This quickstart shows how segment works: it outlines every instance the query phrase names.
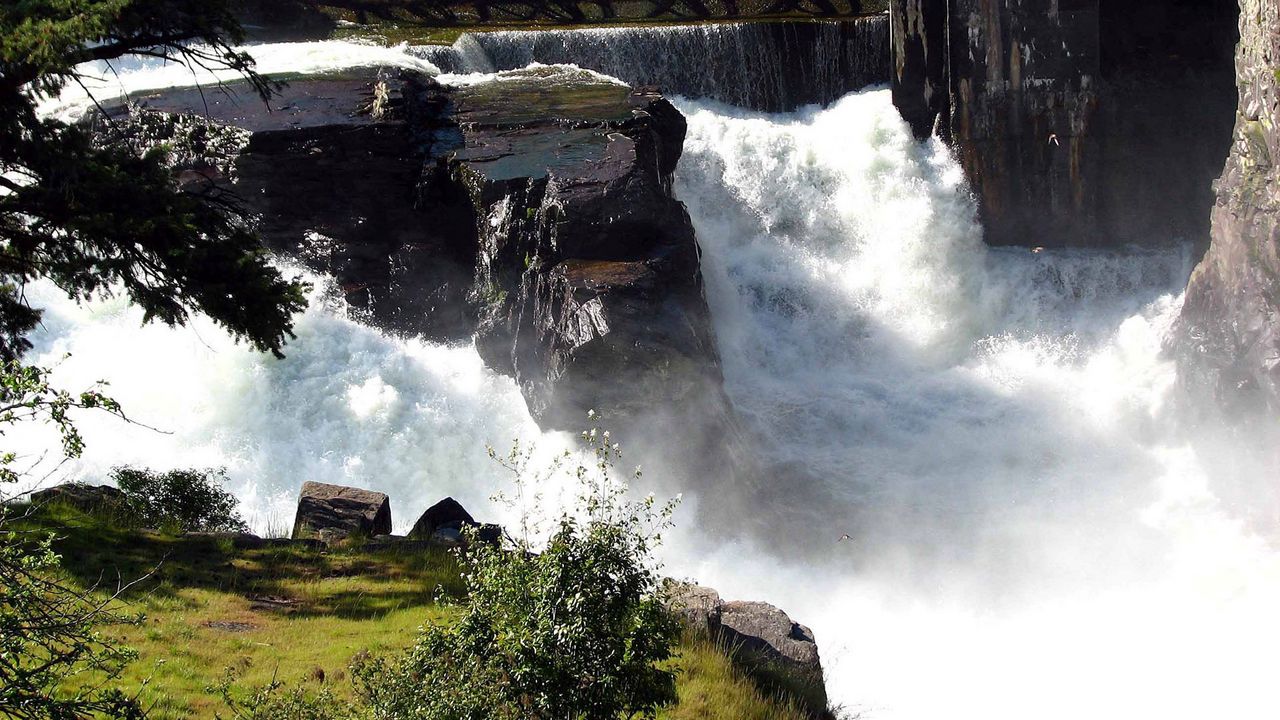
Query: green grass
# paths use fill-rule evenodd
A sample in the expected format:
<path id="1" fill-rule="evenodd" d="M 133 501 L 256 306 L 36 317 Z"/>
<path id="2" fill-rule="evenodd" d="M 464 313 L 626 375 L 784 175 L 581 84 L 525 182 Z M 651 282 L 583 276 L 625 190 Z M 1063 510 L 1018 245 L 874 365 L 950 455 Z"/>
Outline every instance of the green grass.
<path id="1" fill-rule="evenodd" d="M 324 551 L 298 546 L 235 550 L 229 542 L 128 529 L 69 508 L 49 506 L 19 525 L 55 532 L 65 571 L 76 585 L 107 592 L 136 579 L 122 595 L 124 611 L 146 615 L 141 625 L 112 628 L 111 633 L 140 653 L 121 678 L 127 690 L 138 690 L 155 720 L 186 720 L 229 715 L 218 696 L 208 690 L 233 669 L 240 687 L 262 686 L 274 679 L 316 690 L 326 687 L 339 698 L 352 697 L 346 668 L 358 653 L 391 653 L 410 646 L 423 624 L 450 621 L 452 610 L 435 602 L 439 594 L 457 597 L 463 589 L 454 557 L 439 549 L 406 553 L 344 549 Z M 733 660 L 710 639 L 687 633 L 671 663 L 678 672 L 678 703 L 660 712 L 666 720 L 801 720 L 813 715 L 802 711 L 804 699 L 762 675 L 757 664 Z"/>

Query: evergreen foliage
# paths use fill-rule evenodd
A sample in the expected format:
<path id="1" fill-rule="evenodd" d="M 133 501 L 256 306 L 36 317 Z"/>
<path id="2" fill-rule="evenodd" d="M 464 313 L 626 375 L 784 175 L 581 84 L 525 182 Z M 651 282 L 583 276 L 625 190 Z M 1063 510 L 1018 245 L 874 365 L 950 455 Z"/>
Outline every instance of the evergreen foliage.
<path id="1" fill-rule="evenodd" d="M 121 289 L 144 310 L 146 320 L 183 325 L 194 311 L 207 315 L 239 339 L 280 356 L 285 341 L 292 337 L 292 316 L 305 307 L 304 285 L 284 279 L 268 261 L 247 213 L 230 193 L 210 182 L 186 192 L 176 186 L 163 145 L 140 154 L 129 142 L 97 142 L 88 127 L 38 115 L 36 102 L 82 80 L 75 66 L 92 61 L 110 62 L 126 56 L 156 57 L 206 68 L 222 67 L 240 71 L 264 101 L 273 93 L 274 84 L 253 71 L 253 58 L 235 48 L 243 33 L 225 0 L 13 0 L 0 5 L 0 358 L 15 359 L 29 346 L 22 337 L 38 320 L 38 313 L 28 307 L 21 289 L 33 279 L 48 278 L 72 296 L 82 300 Z"/>

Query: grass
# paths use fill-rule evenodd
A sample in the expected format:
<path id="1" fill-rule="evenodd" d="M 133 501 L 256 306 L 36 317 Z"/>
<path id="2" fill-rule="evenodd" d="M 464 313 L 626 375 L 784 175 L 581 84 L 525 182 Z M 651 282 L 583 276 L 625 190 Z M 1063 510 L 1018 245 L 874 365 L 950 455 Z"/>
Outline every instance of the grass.
<path id="1" fill-rule="evenodd" d="M 352 549 L 321 550 L 293 545 L 237 550 L 229 540 L 178 536 L 128 529 L 70 508 L 50 506 L 20 522 L 28 528 L 54 531 L 66 574 L 77 586 L 105 591 L 141 577 L 123 592 L 124 611 L 144 614 L 141 624 L 113 628 L 112 633 L 139 653 L 122 677 L 126 690 L 137 690 L 156 720 L 192 720 L 230 714 L 212 688 L 233 670 L 239 687 L 257 687 L 276 680 L 314 690 L 325 687 L 341 700 L 352 696 L 345 668 L 358 653 L 387 654 L 409 647 L 424 624 L 450 621 L 453 611 L 436 597 L 458 597 L 463 591 L 456 560 L 443 550 L 407 552 Z M 734 660 L 706 636 L 687 633 L 671 663 L 678 673 L 678 702 L 659 713 L 665 720 L 804 720 L 805 699 L 764 678 L 754 664 Z"/>
<path id="2" fill-rule="evenodd" d="M 724 650 L 703 633 L 686 632 L 672 665 L 677 671 L 678 703 L 659 712 L 658 717 L 663 720 L 702 720 L 706 719 L 741 720 L 812 720 L 813 712 L 806 712 L 806 698 L 779 693 L 777 686 L 761 685 L 752 663 L 734 662 L 739 658 L 727 656 Z"/>

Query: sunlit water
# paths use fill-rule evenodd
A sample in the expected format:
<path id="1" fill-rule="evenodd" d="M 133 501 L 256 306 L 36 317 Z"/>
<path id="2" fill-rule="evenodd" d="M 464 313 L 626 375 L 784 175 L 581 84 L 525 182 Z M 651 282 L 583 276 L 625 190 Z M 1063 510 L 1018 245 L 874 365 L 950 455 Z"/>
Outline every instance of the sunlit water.
<path id="1" fill-rule="evenodd" d="M 782 486 L 759 510 L 778 523 L 739 545 L 712 550 L 694 573 L 734 596 L 763 595 L 814 627 L 827 664 L 829 689 L 850 710 L 874 718 L 1274 718 L 1280 706 L 1268 686 L 1280 624 L 1271 608 L 1280 596 L 1280 558 L 1215 496 L 1215 469 L 1172 432 L 1173 365 L 1160 353 L 1190 268 L 1187 250 L 1041 251 L 984 247 L 960 168 L 939 143 L 917 144 L 892 107 L 888 90 L 848 96 L 828 109 L 771 117 L 702 102 L 680 102 L 691 124 L 676 188 L 695 218 L 729 393 Z M 1250 469 L 1258 498 L 1270 502 L 1273 467 Z M 770 549 L 796 543 L 804 546 L 778 563 Z"/>
<path id="2" fill-rule="evenodd" d="M 727 597 L 771 600 L 816 630 L 833 699 L 866 718 L 1275 718 L 1280 712 L 1273 686 L 1280 643 L 1280 562 L 1262 527 L 1222 501 L 1223 484 L 1262 505 L 1273 504 L 1275 467 L 1234 465 L 1229 474 L 1173 431 L 1173 367 L 1160 353 L 1190 267 L 1187 250 L 1043 251 L 986 248 L 958 165 L 939 144 L 914 142 L 882 89 L 848 96 L 830 108 L 769 117 L 702 101 L 678 101 L 690 124 L 676 189 L 694 217 L 729 392 L 758 451 L 767 481 L 741 490 L 758 511 L 727 541 L 695 485 L 686 486 L 679 531 L 667 549 L 668 570 L 717 586 Z M 510 516 L 484 499 L 505 480 L 483 449 L 518 436 L 562 448 L 567 437 L 539 435 L 513 382 L 487 371 L 472 348 L 389 338 L 349 320 L 320 278 L 283 362 L 252 353 L 203 320 L 184 330 L 141 325 L 141 313 L 119 300 L 75 305 L 44 284 L 32 291 L 33 302 L 48 309 L 31 360 L 56 367 L 59 383 L 75 389 L 103 377 L 132 417 L 167 434 L 101 417 L 82 417 L 89 451 L 58 476 L 99 480 L 115 464 L 225 466 L 250 520 L 259 529 L 288 527 L 299 484 L 315 479 L 375 488 L 391 494 L 396 528 L 404 531 L 426 505 L 450 493 L 485 519 Z M 349 53 L 400 53 L 307 43 L 271 50 L 290 71 L 308 56 L 323 70 Z M 134 88 L 176 85 L 167 67 L 129 76 Z"/>

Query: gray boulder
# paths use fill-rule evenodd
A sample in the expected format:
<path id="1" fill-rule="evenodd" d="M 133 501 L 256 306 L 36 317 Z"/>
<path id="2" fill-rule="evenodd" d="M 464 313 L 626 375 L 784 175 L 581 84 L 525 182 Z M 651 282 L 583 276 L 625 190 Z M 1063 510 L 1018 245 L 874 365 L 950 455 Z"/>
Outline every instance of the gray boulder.
<path id="1" fill-rule="evenodd" d="M 718 630 L 721 622 L 721 609 L 723 602 L 717 591 L 708 587 L 682 582 L 669 585 L 666 601 L 667 607 L 690 627 L 711 632 Z"/>
<path id="2" fill-rule="evenodd" d="M 793 622 L 785 612 L 765 602 L 734 601 L 721 604 L 719 609 L 721 634 L 728 641 L 777 659 L 801 666 L 814 668 L 820 672 L 820 662 L 816 643 L 812 631 L 804 625 Z"/>
<path id="3" fill-rule="evenodd" d="M 695 630 L 705 631 L 720 644 L 731 649 L 744 649 L 756 657 L 738 657 L 749 665 L 779 664 L 790 669 L 792 674 L 803 682 L 815 707 L 825 708 L 827 701 L 821 664 L 814 635 L 808 627 L 794 622 L 781 610 L 765 602 L 724 602 L 717 591 L 711 588 L 683 582 L 672 582 L 667 588 L 666 607 Z"/>
<path id="4" fill-rule="evenodd" d="M 302 488 L 292 536 L 294 539 L 317 538 L 330 542 L 354 535 L 369 537 L 391 534 L 391 510 L 388 496 L 380 492 L 315 482 L 305 482 Z"/>

